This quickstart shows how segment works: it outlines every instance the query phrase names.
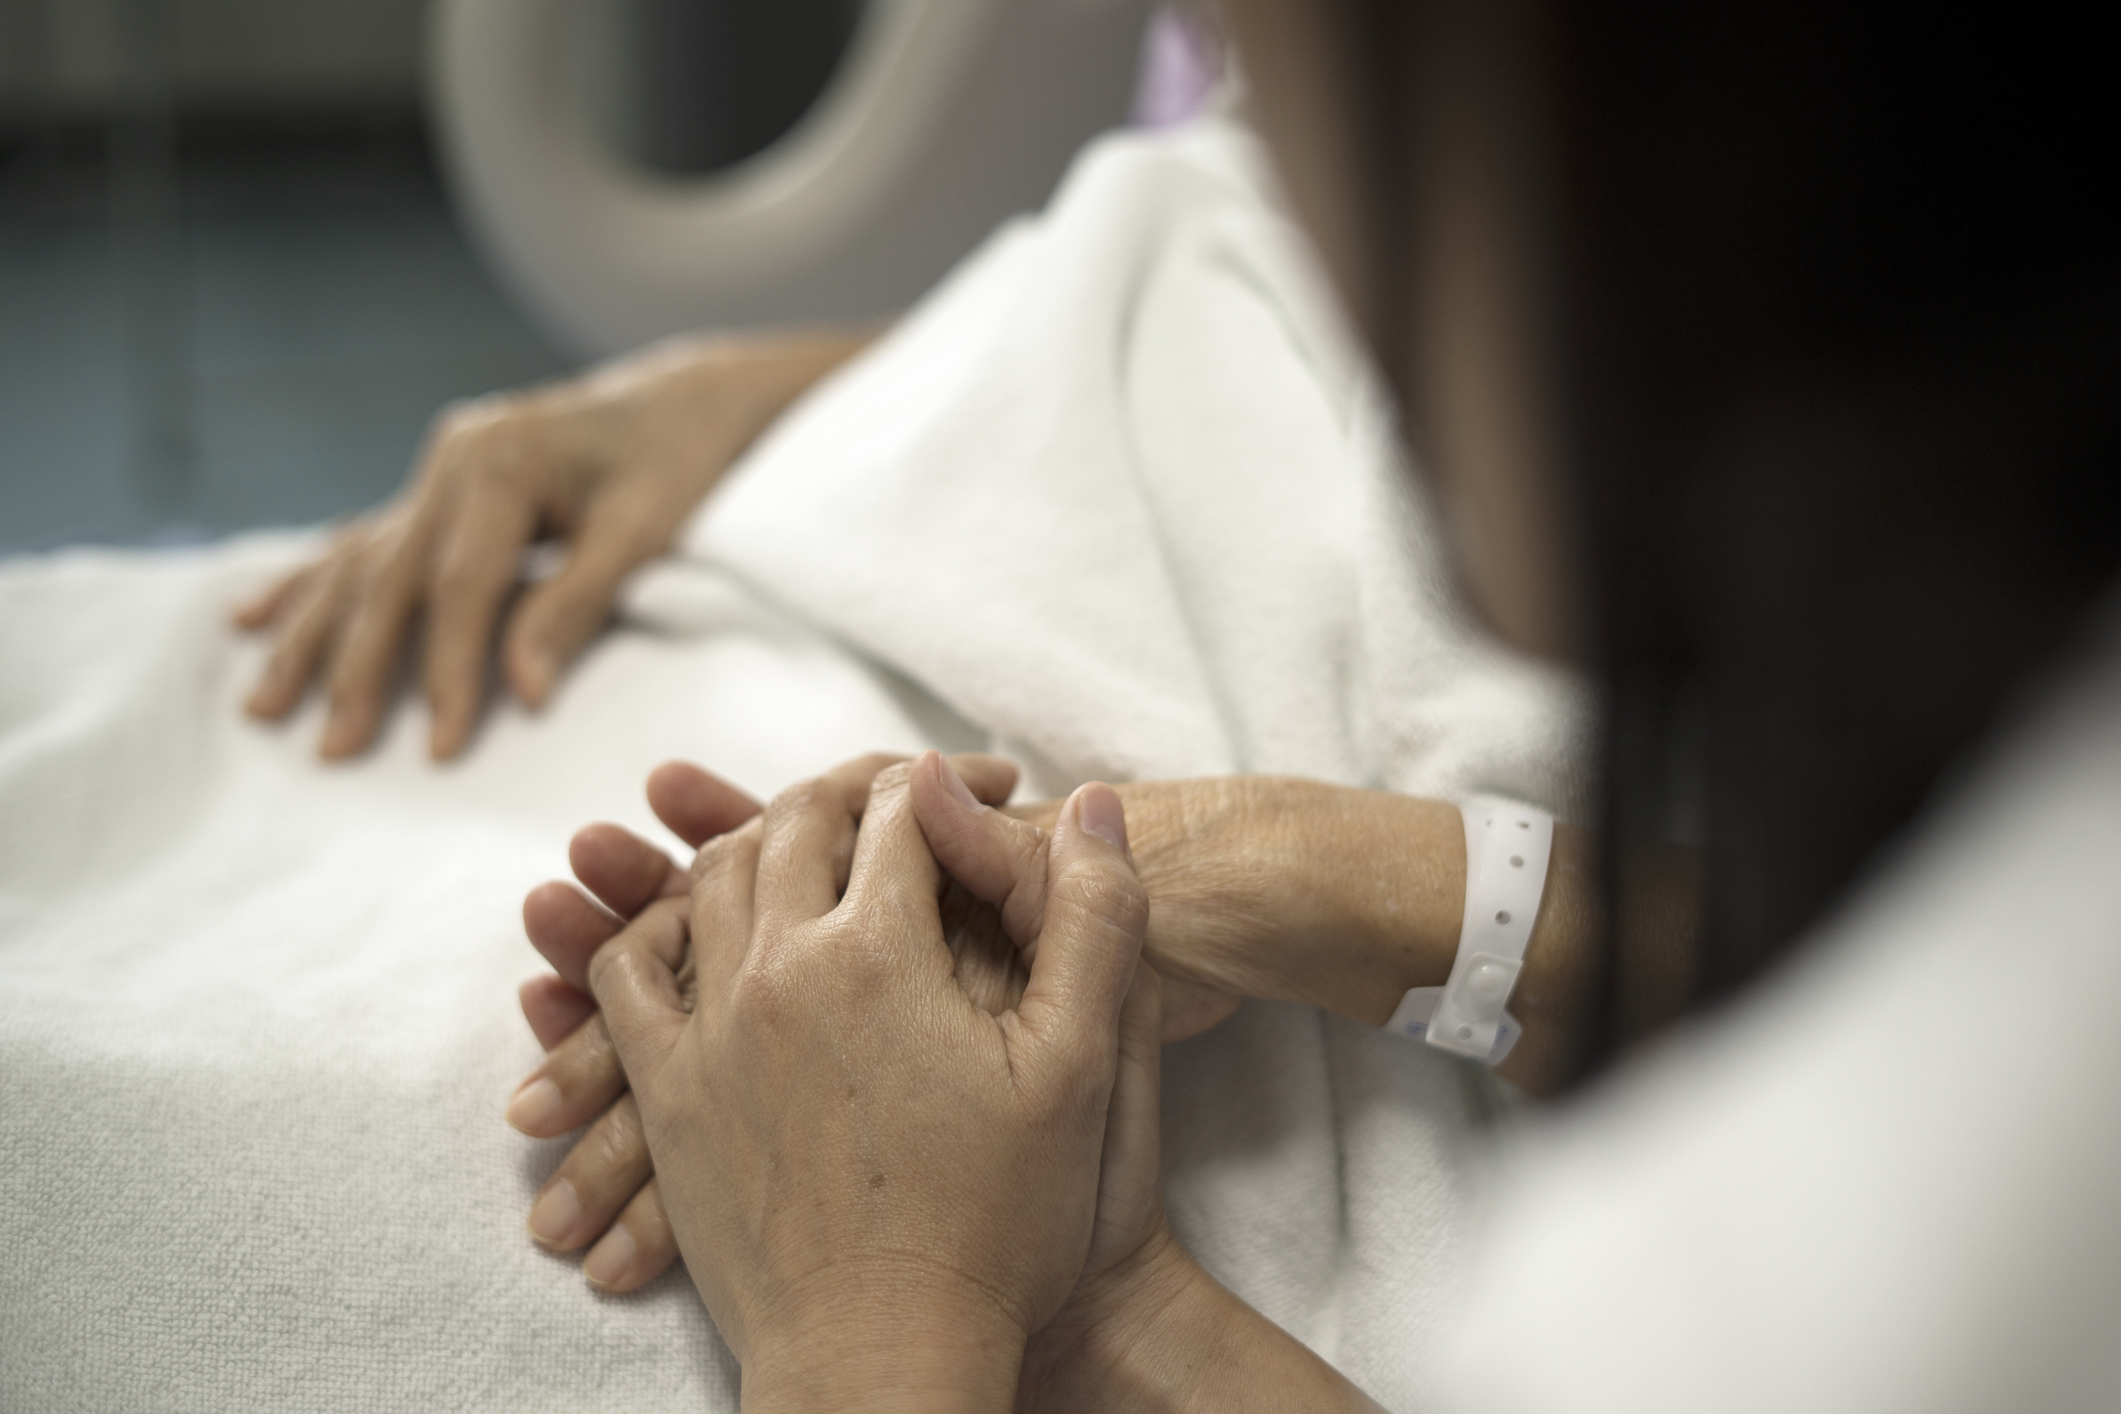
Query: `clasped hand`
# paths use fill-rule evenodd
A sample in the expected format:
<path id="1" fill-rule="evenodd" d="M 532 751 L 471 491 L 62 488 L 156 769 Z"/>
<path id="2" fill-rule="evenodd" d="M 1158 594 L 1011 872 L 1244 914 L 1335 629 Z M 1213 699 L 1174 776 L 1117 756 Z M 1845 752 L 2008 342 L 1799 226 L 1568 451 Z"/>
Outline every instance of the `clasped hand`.
<path id="1" fill-rule="evenodd" d="M 690 872 L 690 893 L 667 892 L 592 954 L 587 978 L 629 1083 L 675 1239 L 716 1323 L 745 1367 L 746 1407 L 849 1401 L 994 1408 L 1012 1403 L 1027 1340 L 1054 1319 L 1081 1280 L 1145 1250 L 1162 1227 L 1155 1180 L 1155 1077 L 1160 1026 L 1155 974 L 1138 966 L 1148 904 L 1128 854 L 1122 805 L 1109 787 L 1087 786 L 1068 799 L 1049 833 L 982 809 L 951 767 L 934 753 L 881 771 L 864 762 L 785 792 L 752 821 L 707 840 Z M 943 931 L 944 868 L 967 893 L 996 909 L 1023 965 L 1021 997 L 995 1011 L 977 1001 Z M 971 772 L 1006 792 L 998 762 Z"/>

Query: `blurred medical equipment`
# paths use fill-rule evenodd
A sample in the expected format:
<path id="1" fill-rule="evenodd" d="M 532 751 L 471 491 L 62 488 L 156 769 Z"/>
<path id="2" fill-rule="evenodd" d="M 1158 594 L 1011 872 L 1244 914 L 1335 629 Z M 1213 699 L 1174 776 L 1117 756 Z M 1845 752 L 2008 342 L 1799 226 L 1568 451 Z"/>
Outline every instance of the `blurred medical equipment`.
<path id="1" fill-rule="evenodd" d="M 760 152 L 702 175 L 654 170 L 614 140 L 593 69 L 621 12 L 613 0 L 439 0 L 431 25 L 430 103 L 452 191 L 469 228 L 503 280 L 554 336 L 582 355 L 608 354 L 680 330 L 804 320 L 868 320 L 906 308 L 1003 218 L 1039 207 L 1084 141 L 1126 118 L 1149 7 L 1146 0 L 869 0 L 855 19 L 846 51 L 810 110 Z"/>

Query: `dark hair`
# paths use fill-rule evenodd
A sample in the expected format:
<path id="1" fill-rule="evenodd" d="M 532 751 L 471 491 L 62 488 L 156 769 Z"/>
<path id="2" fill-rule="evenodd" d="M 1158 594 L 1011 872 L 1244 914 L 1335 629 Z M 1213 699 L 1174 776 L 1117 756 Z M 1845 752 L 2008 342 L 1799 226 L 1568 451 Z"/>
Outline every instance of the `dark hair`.
<path id="1" fill-rule="evenodd" d="M 1553 5 L 1547 27 L 1564 361 L 1578 517 L 1610 707 L 1606 784 L 1618 942 L 1595 1064 L 1626 1039 L 1617 974 L 1628 964 L 1631 879 L 1675 819 L 1699 830 L 1704 882 L 1690 1003 L 1713 1003 L 1782 955 L 1917 809 L 1955 758 L 1996 719 L 2012 686 L 2054 653 L 2121 566 L 2121 253 L 2107 217 L 2114 86 L 2089 15 L 1855 4 Z"/>
<path id="2" fill-rule="evenodd" d="M 1419 105 L 1400 91 L 1421 73 L 1423 37 L 1470 23 L 1503 40 L 1543 141 L 1542 239 L 1574 519 L 1597 663 L 1609 691 L 1605 762 L 1612 946 L 1587 1072 L 1664 1018 L 1625 1006 L 1629 968 L 1644 949 L 1642 895 L 1674 838 L 1698 844 L 1700 896 L 1688 977 L 1669 1012 L 1708 1006 L 1773 964 L 1913 815 L 1955 758 L 1995 720 L 2014 684 L 2056 652 L 2121 566 L 2121 248 L 2109 218 L 2116 85 L 2097 13 L 2080 7 L 1954 8 L 1862 3 L 1562 3 L 1558 0 L 1346 0 L 1371 77 L 1371 167 L 1389 188 L 1372 214 L 1389 248 L 1420 218 Z"/>

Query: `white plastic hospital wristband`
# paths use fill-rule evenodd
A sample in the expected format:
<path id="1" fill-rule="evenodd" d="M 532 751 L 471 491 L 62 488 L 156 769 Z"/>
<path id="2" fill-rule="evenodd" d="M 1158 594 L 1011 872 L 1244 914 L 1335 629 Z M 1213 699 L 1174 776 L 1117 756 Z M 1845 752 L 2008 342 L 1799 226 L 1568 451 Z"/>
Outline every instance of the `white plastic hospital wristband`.
<path id="1" fill-rule="evenodd" d="M 1519 974 L 1540 905 L 1552 846 L 1554 819 L 1544 811 L 1491 797 L 1476 797 L 1461 806 L 1467 849 L 1466 902 L 1455 964 L 1445 986 L 1410 989 L 1385 1028 L 1493 1066 L 1503 1062 L 1521 1034 L 1521 1027 L 1505 1008 Z"/>

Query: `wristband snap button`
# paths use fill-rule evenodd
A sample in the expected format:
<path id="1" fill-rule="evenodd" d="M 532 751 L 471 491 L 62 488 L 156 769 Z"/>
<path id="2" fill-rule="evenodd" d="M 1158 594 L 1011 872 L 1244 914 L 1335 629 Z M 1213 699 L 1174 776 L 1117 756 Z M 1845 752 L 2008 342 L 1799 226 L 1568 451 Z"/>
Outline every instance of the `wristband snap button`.
<path id="1" fill-rule="evenodd" d="M 1474 969 L 1468 979 L 1468 989 L 1475 998 L 1484 1002 L 1499 1002 L 1508 994 L 1513 978 L 1511 970 L 1493 962 L 1483 962 Z"/>

